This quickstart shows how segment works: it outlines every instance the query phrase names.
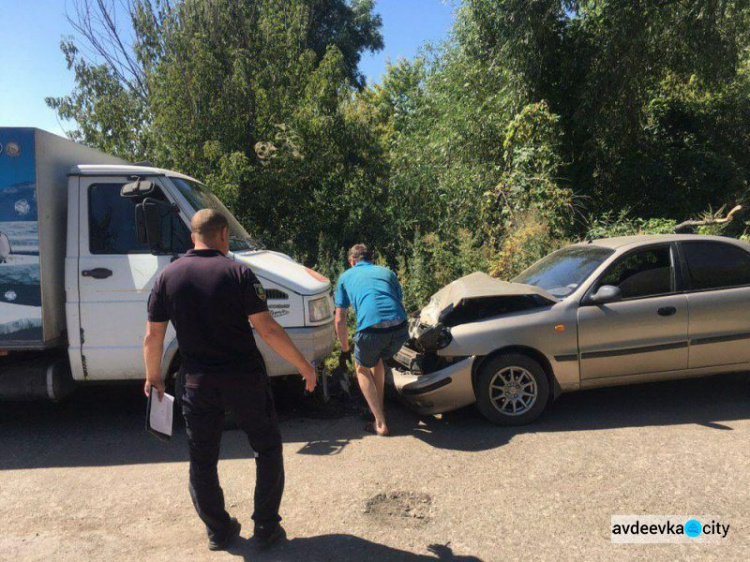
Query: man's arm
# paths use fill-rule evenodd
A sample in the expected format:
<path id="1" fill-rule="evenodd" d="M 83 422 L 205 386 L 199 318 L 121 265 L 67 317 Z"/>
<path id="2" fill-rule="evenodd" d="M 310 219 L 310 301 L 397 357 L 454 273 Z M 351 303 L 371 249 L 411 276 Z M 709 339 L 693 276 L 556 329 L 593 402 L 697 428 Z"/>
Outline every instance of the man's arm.
<path id="1" fill-rule="evenodd" d="M 337 307 L 335 313 L 335 330 L 343 353 L 349 353 L 349 337 L 347 325 L 348 308 Z"/>
<path id="2" fill-rule="evenodd" d="M 305 358 L 291 340 L 285 331 L 273 318 L 268 311 L 263 311 L 258 313 L 250 315 L 249 319 L 255 329 L 262 339 L 277 353 L 283 358 L 297 368 L 305 381 L 306 389 L 311 392 L 314 390 L 316 383 L 316 375 L 314 366 L 309 362 Z"/>
<path id="3" fill-rule="evenodd" d="M 335 329 L 341 348 L 343 354 L 348 354 L 350 349 L 349 344 L 349 338 L 347 324 L 348 310 L 351 304 L 348 294 L 345 288 L 345 280 L 347 273 L 345 273 L 339 278 L 334 296 L 335 308 Z"/>
<path id="4" fill-rule="evenodd" d="M 149 396 L 151 386 L 155 387 L 158 391 L 159 400 L 162 400 L 165 389 L 161 376 L 161 363 L 163 352 L 165 335 L 167 330 L 168 322 L 154 322 L 148 321 L 143 345 L 143 349 L 146 372 L 146 379 L 144 387 L 145 396 Z"/>

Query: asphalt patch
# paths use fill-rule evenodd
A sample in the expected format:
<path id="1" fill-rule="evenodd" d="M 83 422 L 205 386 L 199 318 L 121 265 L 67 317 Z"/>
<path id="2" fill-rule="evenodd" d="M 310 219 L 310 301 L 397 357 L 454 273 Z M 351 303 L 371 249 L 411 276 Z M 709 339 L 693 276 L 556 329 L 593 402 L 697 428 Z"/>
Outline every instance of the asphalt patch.
<path id="1" fill-rule="evenodd" d="M 380 493 L 367 501 L 365 507 L 365 514 L 383 523 L 409 523 L 419 525 L 430 522 L 432 513 L 432 497 L 428 494 L 415 492 L 397 491 L 386 493 Z"/>

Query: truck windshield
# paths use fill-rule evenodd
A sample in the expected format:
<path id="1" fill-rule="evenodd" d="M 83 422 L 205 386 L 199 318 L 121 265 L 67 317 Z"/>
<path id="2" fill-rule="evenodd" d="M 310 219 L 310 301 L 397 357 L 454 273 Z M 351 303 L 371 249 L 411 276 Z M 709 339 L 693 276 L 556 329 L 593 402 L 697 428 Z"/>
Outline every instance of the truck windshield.
<path id="1" fill-rule="evenodd" d="M 595 246 L 571 246 L 552 253 L 534 264 L 511 281 L 535 286 L 545 290 L 559 298 L 565 298 L 575 291 L 604 260 L 613 253 L 613 250 Z"/>
<path id="2" fill-rule="evenodd" d="M 230 251 L 236 252 L 261 249 L 261 244 L 252 238 L 224 205 L 219 198 L 204 185 L 198 182 L 177 177 L 169 176 L 171 180 L 195 211 L 208 208 L 221 212 L 226 217 L 229 224 Z"/>

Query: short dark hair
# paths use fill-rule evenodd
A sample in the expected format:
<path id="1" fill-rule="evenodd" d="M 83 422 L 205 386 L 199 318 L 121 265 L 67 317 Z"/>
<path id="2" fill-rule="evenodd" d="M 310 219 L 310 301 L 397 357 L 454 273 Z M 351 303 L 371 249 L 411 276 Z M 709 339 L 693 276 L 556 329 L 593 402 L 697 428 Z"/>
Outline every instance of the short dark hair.
<path id="1" fill-rule="evenodd" d="M 224 228 L 228 228 L 228 222 L 226 217 L 218 211 L 211 209 L 203 209 L 196 212 L 193 216 L 191 222 L 191 231 L 199 236 L 211 238 L 220 232 Z"/>
<path id="2" fill-rule="evenodd" d="M 364 260 L 369 261 L 371 260 L 371 252 L 365 244 L 359 243 L 351 247 L 348 252 L 348 258 L 356 261 L 357 262 Z"/>

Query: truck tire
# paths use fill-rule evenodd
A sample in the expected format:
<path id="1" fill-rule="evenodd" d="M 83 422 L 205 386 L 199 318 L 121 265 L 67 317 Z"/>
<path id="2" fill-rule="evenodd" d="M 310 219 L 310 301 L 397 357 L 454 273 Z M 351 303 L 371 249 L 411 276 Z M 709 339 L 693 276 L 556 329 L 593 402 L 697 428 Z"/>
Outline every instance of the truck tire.
<path id="1" fill-rule="evenodd" d="M 504 426 L 516 426 L 528 424 L 537 419 L 545 409 L 549 399 L 550 387 L 546 373 L 539 363 L 526 355 L 515 353 L 510 353 L 493 357 L 481 367 L 476 381 L 475 390 L 478 408 L 484 417 L 493 423 Z"/>

